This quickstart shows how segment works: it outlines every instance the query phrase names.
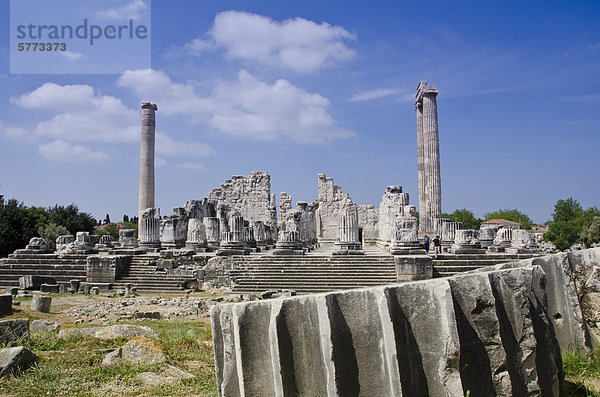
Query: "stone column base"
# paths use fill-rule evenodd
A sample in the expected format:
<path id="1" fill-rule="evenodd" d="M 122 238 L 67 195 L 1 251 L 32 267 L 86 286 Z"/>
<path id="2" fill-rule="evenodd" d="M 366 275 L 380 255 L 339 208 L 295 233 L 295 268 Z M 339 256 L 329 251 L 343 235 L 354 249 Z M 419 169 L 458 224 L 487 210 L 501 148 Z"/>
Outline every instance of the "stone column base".
<path id="1" fill-rule="evenodd" d="M 364 251 L 362 250 L 362 246 L 360 242 L 335 242 L 333 252 L 332 250 L 332 255 L 363 255 Z"/>
<path id="2" fill-rule="evenodd" d="M 426 255 L 427 253 L 423 247 L 417 242 L 405 242 L 393 241 L 390 245 L 389 251 L 393 255 Z"/>

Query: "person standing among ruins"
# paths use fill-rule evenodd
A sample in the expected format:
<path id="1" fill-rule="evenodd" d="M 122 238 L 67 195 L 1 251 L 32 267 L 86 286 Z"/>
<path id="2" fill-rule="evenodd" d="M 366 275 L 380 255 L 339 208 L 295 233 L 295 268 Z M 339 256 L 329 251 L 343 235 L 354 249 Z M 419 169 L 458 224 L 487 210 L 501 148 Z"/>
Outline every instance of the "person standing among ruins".
<path id="1" fill-rule="evenodd" d="M 434 247 L 434 251 L 436 255 L 440 254 L 441 252 L 441 241 L 439 236 L 435 236 L 434 241 L 433 239 Z"/>
<path id="2" fill-rule="evenodd" d="M 424 248 L 426 252 L 429 252 L 430 239 L 428 235 L 425 235 L 424 238 Z"/>

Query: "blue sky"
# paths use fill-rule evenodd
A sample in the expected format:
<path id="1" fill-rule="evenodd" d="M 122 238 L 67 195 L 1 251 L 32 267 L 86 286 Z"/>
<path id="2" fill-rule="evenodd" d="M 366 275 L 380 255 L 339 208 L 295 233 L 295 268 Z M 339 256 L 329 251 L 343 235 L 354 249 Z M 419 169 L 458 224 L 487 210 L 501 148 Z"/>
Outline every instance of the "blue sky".
<path id="1" fill-rule="evenodd" d="M 272 175 L 272 193 L 289 192 L 294 200 L 311 201 L 317 196 L 317 173 L 324 172 L 359 204 L 378 204 L 387 185 L 402 185 L 417 205 L 416 124 L 413 101 L 419 79 L 437 84 L 441 160 L 443 212 L 467 207 L 478 215 L 501 208 L 518 208 L 538 222 L 549 220 L 556 200 L 573 196 L 585 207 L 600 206 L 598 171 L 600 167 L 600 3 L 596 1 L 439 1 L 419 2 L 215 1 L 153 0 L 150 10 L 142 0 L 106 1 L 107 12 L 118 11 L 120 16 L 151 13 L 152 69 L 137 69 L 118 74 L 10 74 L 9 1 L 2 0 L 0 16 L 0 194 L 39 206 L 74 203 L 99 219 L 110 213 L 112 220 L 137 213 L 140 102 L 157 102 L 157 135 L 156 203 L 164 214 L 192 199 L 199 199 L 232 175 L 264 170 Z"/>

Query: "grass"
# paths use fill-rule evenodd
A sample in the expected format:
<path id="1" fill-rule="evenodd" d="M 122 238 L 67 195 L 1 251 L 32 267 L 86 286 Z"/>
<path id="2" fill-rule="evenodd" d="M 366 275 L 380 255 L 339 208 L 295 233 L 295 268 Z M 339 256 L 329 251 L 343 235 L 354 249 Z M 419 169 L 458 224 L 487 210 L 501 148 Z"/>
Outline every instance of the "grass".
<path id="1" fill-rule="evenodd" d="M 0 396 L 17 395 L 25 397 L 42 396 L 185 396 L 193 395 L 217 396 L 211 342 L 210 325 L 207 318 L 193 321 L 157 321 L 129 322 L 133 324 L 146 325 L 154 329 L 159 335 L 157 341 L 165 347 L 170 358 L 168 363 L 152 365 L 141 365 L 119 364 L 108 367 L 100 365 L 108 350 L 124 345 L 126 340 L 103 341 L 93 337 L 76 334 L 60 340 L 55 332 L 32 334 L 30 340 L 22 342 L 39 357 L 38 365 L 17 376 L 11 376 L 0 380 Z M 146 371 L 159 373 L 170 364 L 195 375 L 194 379 L 183 380 L 170 385 L 157 385 L 150 388 L 144 388 L 138 374 Z"/>
<path id="2" fill-rule="evenodd" d="M 565 375 L 565 384 L 564 386 L 565 396 L 600 397 L 600 392 L 591 387 L 591 381 L 596 381 L 600 380 L 600 349 L 591 354 L 577 348 L 574 352 L 565 352 L 563 356 L 563 363 Z"/>

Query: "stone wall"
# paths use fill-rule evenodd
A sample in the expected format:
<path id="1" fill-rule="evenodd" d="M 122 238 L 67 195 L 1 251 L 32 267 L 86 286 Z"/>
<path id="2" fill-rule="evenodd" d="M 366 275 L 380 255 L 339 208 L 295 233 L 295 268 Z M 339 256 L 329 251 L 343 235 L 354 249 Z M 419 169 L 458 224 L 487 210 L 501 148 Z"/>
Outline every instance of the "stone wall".
<path id="1" fill-rule="evenodd" d="M 359 229 L 362 229 L 362 235 L 363 243 L 372 243 L 376 241 L 379 235 L 379 228 L 378 224 L 379 218 L 379 210 L 372 205 L 358 205 L 358 217 Z"/>
<path id="2" fill-rule="evenodd" d="M 317 200 L 318 206 L 316 214 L 317 238 L 334 241 L 337 237 L 338 232 L 339 216 L 346 207 L 353 203 L 348 194 L 342 192 L 341 187 L 334 185 L 334 181 L 332 177 L 327 177 L 323 172 L 318 175 L 318 198 Z"/>
<path id="3" fill-rule="evenodd" d="M 221 396 L 255 395 L 352 396 L 365 395 L 396 396 L 401 395 L 464 396 L 467 391 L 474 396 L 507 395 L 535 395 L 558 396 L 563 376 L 560 352 L 550 319 L 547 314 L 546 275 L 538 265 L 381 287 L 254 302 L 214 306 L 211 311 L 211 317 L 218 391 Z"/>
<path id="4" fill-rule="evenodd" d="M 130 265 L 131 258 L 130 256 L 120 255 L 100 256 L 102 255 L 93 255 L 87 257 L 86 272 L 86 281 L 90 283 L 113 283 L 120 275 L 125 268 Z"/>
<path id="5" fill-rule="evenodd" d="M 266 172 L 259 171 L 253 172 L 249 175 L 234 175 L 230 180 L 226 180 L 219 188 L 215 188 L 209 191 L 208 196 L 208 200 L 219 204 L 215 208 L 219 205 L 226 205 L 229 209 L 229 214 L 238 213 L 246 220 L 252 222 L 261 221 L 268 226 L 275 227 L 270 210 L 271 192 L 270 175 Z"/>
<path id="6" fill-rule="evenodd" d="M 383 247 L 387 246 L 394 238 L 396 218 L 405 216 L 405 207 L 409 205 L 409 194 L 402 192 L 402 186 L 395 185 L 397 186 L 388 186 L 382 197 L 382 200 L 379 207 L 379 219 L 378 226 L 379 230 L 378 237 L 378 243 Z"/>

